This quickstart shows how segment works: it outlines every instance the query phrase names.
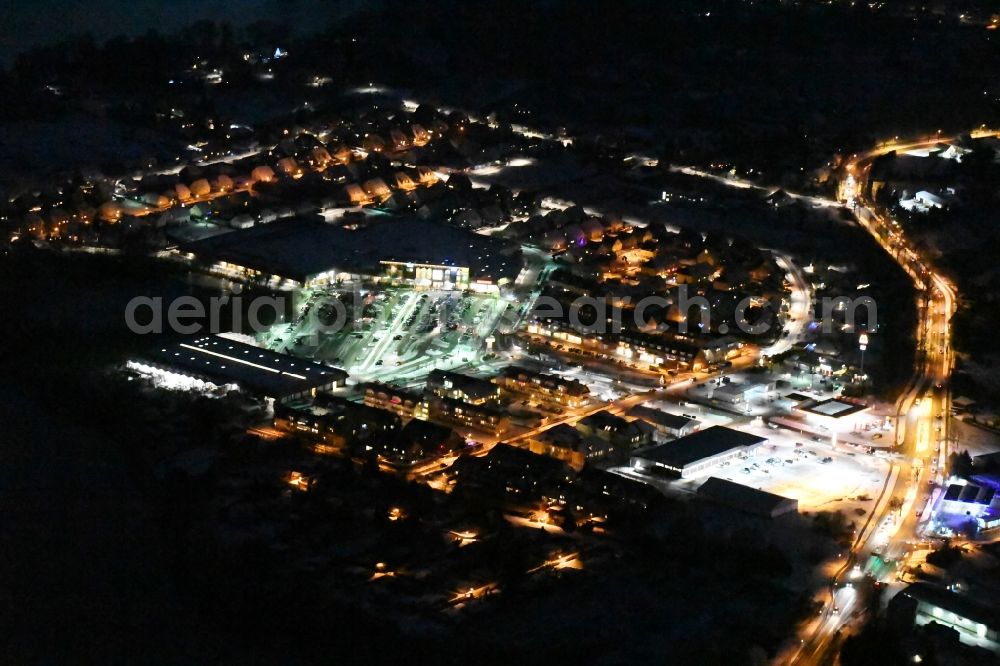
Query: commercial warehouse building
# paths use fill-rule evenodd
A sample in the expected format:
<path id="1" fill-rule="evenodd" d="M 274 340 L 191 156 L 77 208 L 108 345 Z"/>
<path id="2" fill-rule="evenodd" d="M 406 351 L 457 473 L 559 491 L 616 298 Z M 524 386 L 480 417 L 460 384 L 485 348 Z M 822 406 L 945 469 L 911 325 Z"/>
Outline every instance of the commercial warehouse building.
<path id="1" fill-rule="evenodd" d="M 993 481 L 987 477 L 979 476 L 975 478 L 983 483 L 954 483 L 949 485 L 936 507 L 935 522 L 957 530 L 966 529 L 968 521 L 974 520 L 981 536 L 990 533 L 1000 528 L 1000 492 Z"/>
<path id="2" fill-rule="evenodd" d="M 995 606 L 988 606 L 976 600 L 928 583 L 920 582 L 909 585 L 893 598 L 888 606 L 891 616 L 919 625 L 934 623 L 956 630 L 960 642 L 987 649 L 1000 655 L 1000 614 Z"/>
<path id="3" fill-rule="evenodd" d="M 788 498 L 717 477 L 710 477 L 698 488 L 696 496 L 699 500 L 728 507 L 744 513 L 766 518 L 774 518 L 787 514 L 796 513 L 798 509 L 798 503 L 797 499 Z"/>
<path id="4" fill-rule="evenodd" d="M 361 277 L 425 288 L 464 289 L 486 292 L 496 291 L 514 281 L 522 267 L 521 251 L 518 246 L 490 237 L 455 228 L 442 223 L 415 218 L 386 218 L 352 229 L 311 220 L 291 219 L 211 237 L 182 245 L 178 252 L 216 272 L 237 279 L 290 288 L 318 286 Z"/>
<path id="5" fill-rule="evenodd" d="M 754 455 L 756 450 L 768 439 L 722 426 L 714 426 L 666 443 L 646 448 L 637 452 L 631 456 L 631 464 L 634 469 L 644 472 L 665 472 L 684 478 L 690 478 L 703 475 L 716 468 L 724 462 Z"/>
<path id="6" fill-rule="evenodd" d="M 231 384 L 256 395 L 277 400 L 285 400 L 314 396 L 317 392 L 343 386 L 349 376 L 345 371 L 314 361 L 302 359 L 260 348 L 217 335 L 209 335 L 181 341 L 148 350 L 138 359 L 129 363 L 130 367 L 143 374 L 169 373 L 201 380 L 220 386 Z"/>
<path id="7" fill-rule="evenodd" d="M 987 511 L 996 500 L 1000 501 L 995 489 L 987 486 L 981 486 L 971 483 L 953 483 L 948 486 L 941 501 L 941 510 L 951 513 L 976 516 Z"/>
<path id="8" fill-rule="evenodd" d="M 833 398 L 825 400 L 800 403 L 794 407 L 794 411 L 804 416 L 807 422 L 833 432 L 850 432 L 869 419 L 868 408 L 866 404 L 841 398 Z"/>
<path id="9" fill-rule="evenodd" d="M 731 404 L 738 404 L 748 402 L 756 397 L 765 397 L 775 391 L 776 381 L 749 380 L 749 381 L 724 383 L 713 391 L 711 395 L 712 399 Z"/>

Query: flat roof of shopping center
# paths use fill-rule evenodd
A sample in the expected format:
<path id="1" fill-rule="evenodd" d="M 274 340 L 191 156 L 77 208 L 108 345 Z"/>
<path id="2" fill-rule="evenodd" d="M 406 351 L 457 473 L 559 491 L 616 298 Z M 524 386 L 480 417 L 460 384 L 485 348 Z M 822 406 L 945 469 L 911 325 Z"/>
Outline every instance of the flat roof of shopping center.
<path id="1" fill-rule="evenodd" d="M 859 412 L 865 409 L 866 405 L 835 398 L 834 398 L 810 404 L 800 405 L 798 409 L 808 412 L 832 418 L 838 418 Z"/>
<path id="2" fill-rule="evenodd" d="M 636 452 L 632 457 L 653 461 L 679 470 L 696 462 L 736 449 L 752 447 L 764 442 L 766 438 L 723 426 L 714 426 L 674 440 Z"/>
<path id="3" fill-rule="evenodd" d="M 206 262 L 223 262 L 302 282 L 314 276 L 333 270 L 350 273 L 381 272 L 380 262 L 388 261 L 469 268 L 471 280 L 486 280 L 496 283 L 504 279 L 514 281 L 521 267 L 520 248 L 504 241 L 453 227 L 443 223 L 414 217 L 389 217 L 370 222 L 354 230 L 322 222 L 295 218 L 256 226 L 184 244 L 179 248 Z"/>
<path id="4" fill-rule="evenodd" d="M 710 477 L 697 489 L 697 496 L 702 499 L 729 506 L 747 513 L 768 517 L 772 517 L 797 510 L 798 506 L 797 500 L 747 486 L 717 477 Z"/>
<path id="5" fill-rule="evenodd" d="M 209 335 L 183 340 L 151 349 L 142 355 L 142 359 L 156 366 L 189 376 L 203 377 L 216 384 L 236 384 L 251 391 L 268 397 L 279 398 L 296 395 L 315 388 L 321 388 L 345 381 L 348 375 L 345 371 L 316 362 L 274 352 L 220 336 Z"/>

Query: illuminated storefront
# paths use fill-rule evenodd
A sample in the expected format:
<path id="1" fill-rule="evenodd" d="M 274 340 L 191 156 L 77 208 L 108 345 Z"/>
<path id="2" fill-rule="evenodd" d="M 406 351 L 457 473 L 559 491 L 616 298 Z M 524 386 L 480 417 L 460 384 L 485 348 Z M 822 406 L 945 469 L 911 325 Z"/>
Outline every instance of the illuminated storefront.
<path id="1" fill-rule="evenodd" d="M 469 268 L 465 267 L 390 261 L 381 261 L 380 265 L 384 268 L 384 275 L 391 281 L 396 281 L 408 283 L 418 287 L 448 289 L 465 289 L 470 287 Z"/>

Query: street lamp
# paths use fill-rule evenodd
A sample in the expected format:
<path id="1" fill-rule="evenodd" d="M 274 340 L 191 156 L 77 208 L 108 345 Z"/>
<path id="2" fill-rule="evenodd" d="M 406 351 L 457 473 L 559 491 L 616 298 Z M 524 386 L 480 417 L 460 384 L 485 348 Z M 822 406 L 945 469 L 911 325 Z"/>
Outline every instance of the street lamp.
<path id="1" fill-rule="evenodd" d="M 861 358 L 860 371 L 863 379 L 865 375 L 864 372 L 864 352 L 866 351 L 869 341 L 869 337 L 867 333 L 861 333 L 859 337 L 859 348 L 861 352 Z"/>

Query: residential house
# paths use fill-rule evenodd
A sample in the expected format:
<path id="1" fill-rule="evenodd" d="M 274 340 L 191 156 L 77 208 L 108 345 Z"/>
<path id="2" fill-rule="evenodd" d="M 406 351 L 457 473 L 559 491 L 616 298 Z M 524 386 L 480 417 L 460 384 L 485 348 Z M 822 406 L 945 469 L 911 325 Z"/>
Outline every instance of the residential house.
<path id="1" fill-rule="evenodd" d="M 605 409 L 582 419 L 576 425 L 576 429 L 586 436 L 595 436 L 609 442 L 620 449 L 627 450 L 639 448 L 648 444 L 651 440 L 650 433 L 636 424 L 613 414 Z"/>
<path id="2" fill-rule="evenodd" d="M 688 435 L 699 429 L 700 422 L 691 418 L 670 413 L 640 405 L 633 408 L 629 411 L 628 415 L 651 425 L 661 436 L 676 438 Z"/>
<path id="3" fill-rule="evenodd" d="M 458 373 L 442 370 L 433 370 L 428 377 L 426 386 L 428 392 L 438 396 L 456 399 L 475 405 L 498 401 L 500 397 L 500 388 L 489 380 L 469 376 Z"/>
<path id="4" fill-rule="evenodd" d="M 401 419 L 406 420 L 415 418 L 426 420 L 429 416 L 427 400 L 420 393 L 403 389 L 389 384 L 373 382 L 363 386 L 365 404 L 369 406 L 390 411 L 398 415 Z"/>

